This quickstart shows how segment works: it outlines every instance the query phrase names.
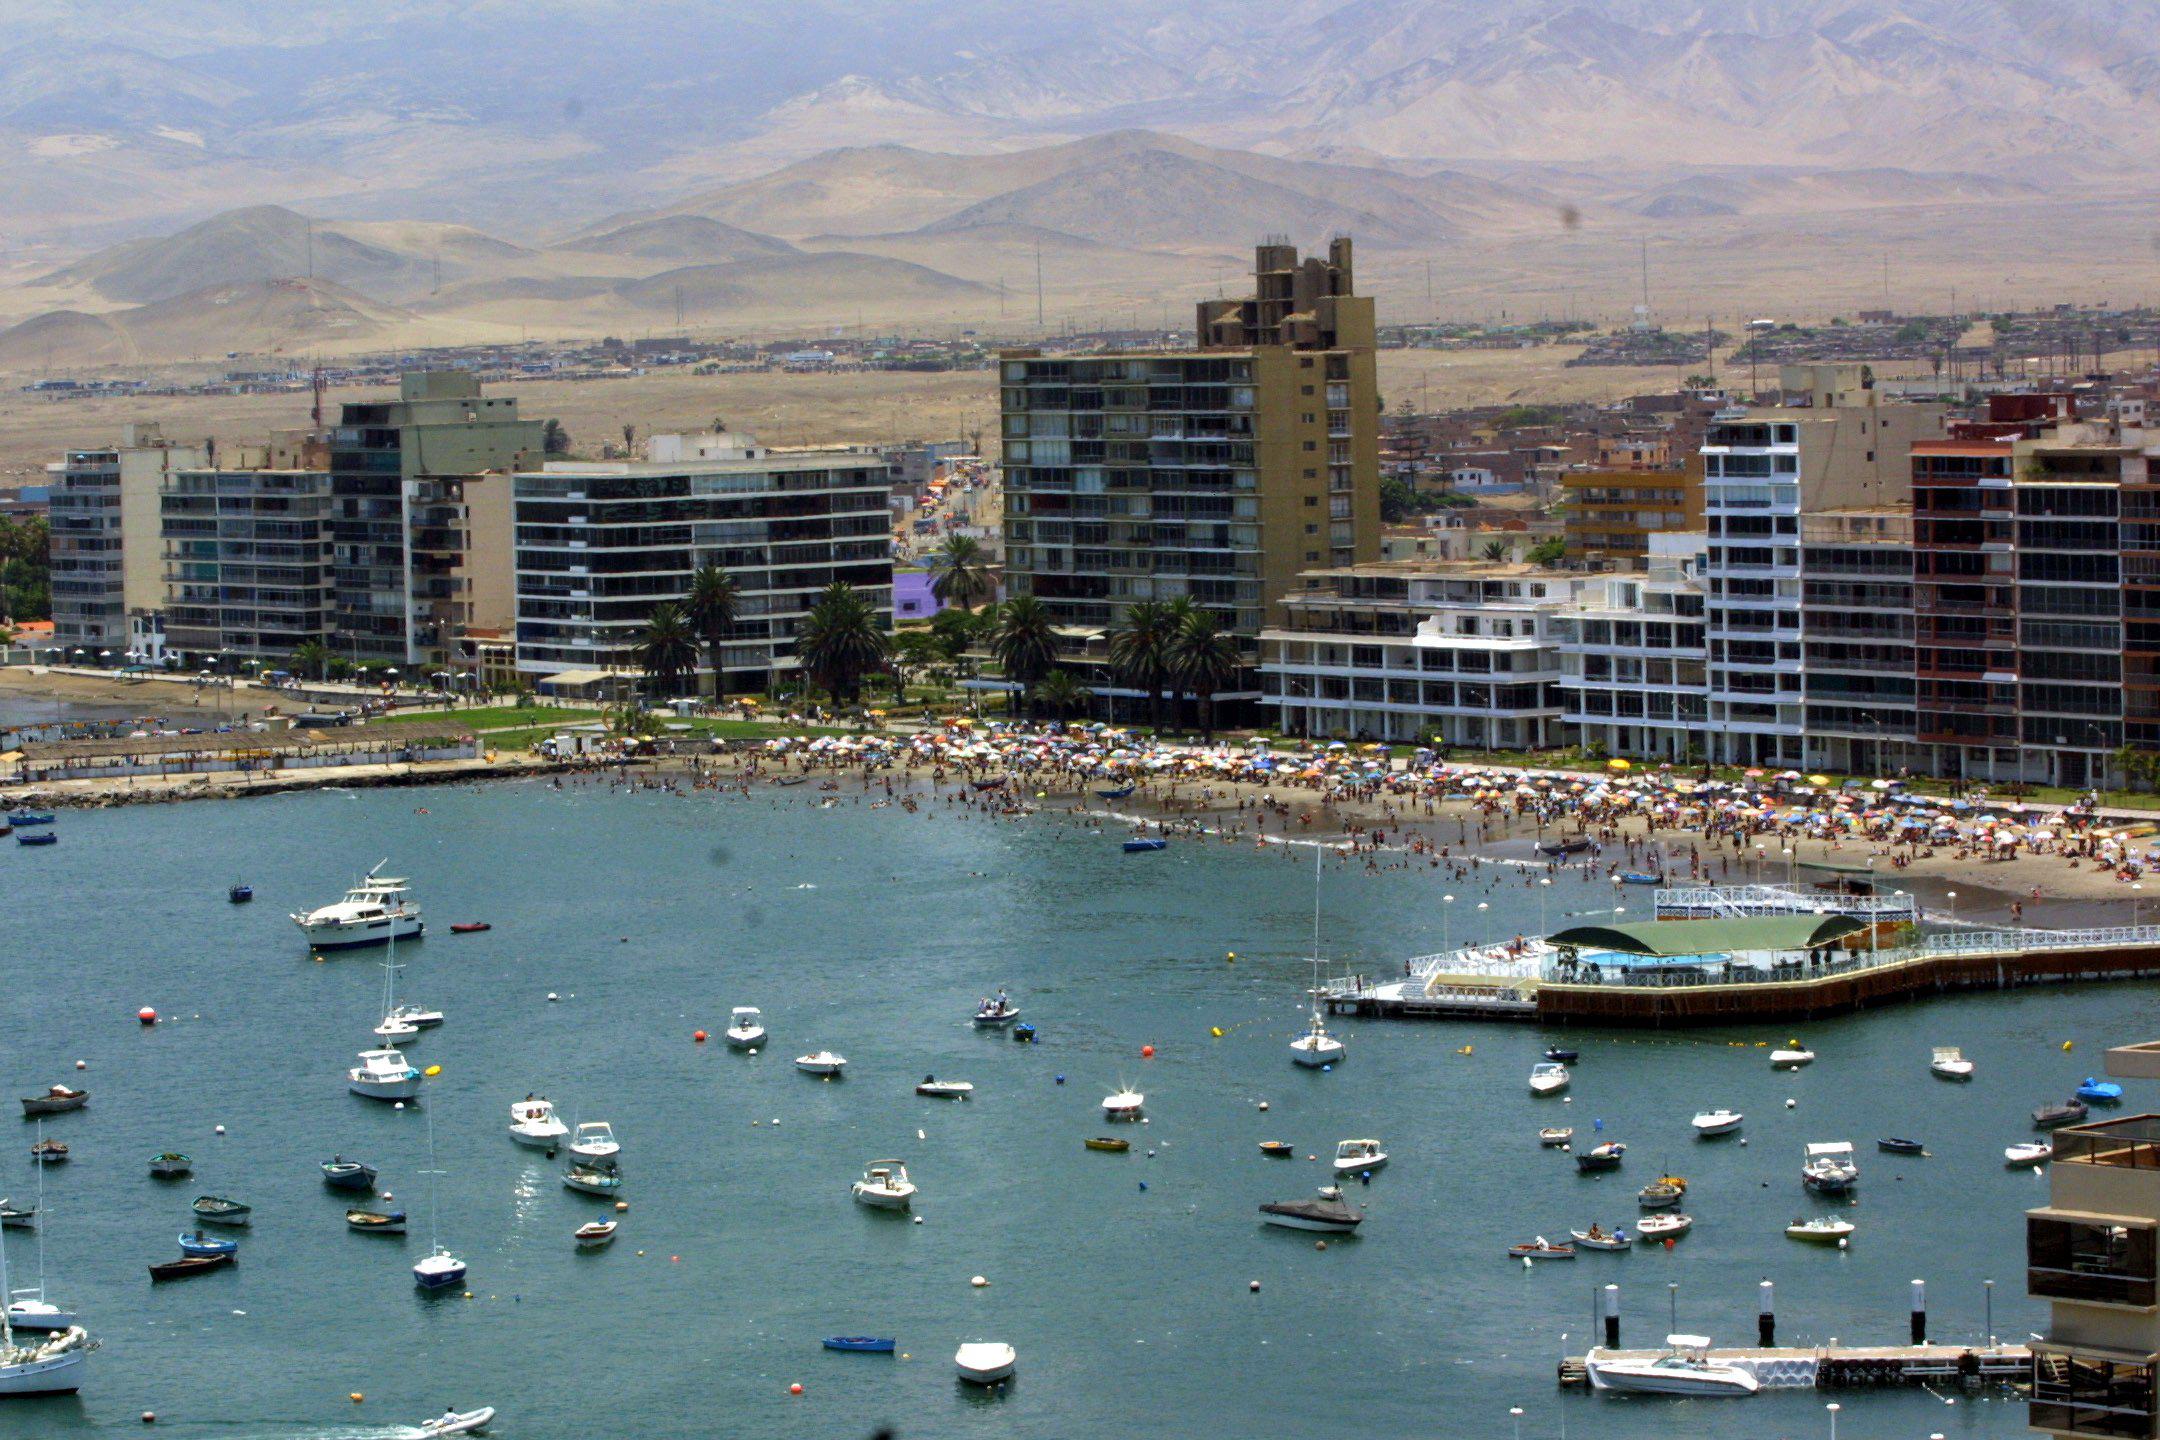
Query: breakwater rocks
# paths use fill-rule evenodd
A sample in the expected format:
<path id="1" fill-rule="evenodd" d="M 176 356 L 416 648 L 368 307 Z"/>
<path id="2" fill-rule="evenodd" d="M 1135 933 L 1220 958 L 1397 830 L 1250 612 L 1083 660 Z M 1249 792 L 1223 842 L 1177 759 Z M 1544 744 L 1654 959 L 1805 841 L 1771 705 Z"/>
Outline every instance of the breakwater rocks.
<path id="1" fill-rule="evenodd" d="M 309 769 L 247 774 L 228 772 L 166 777 L 150 776 L 94 781 L 76 781 L 0 790 L 0 805 L 8 808 L 87 809 L 272 795 L 327 788 L 355 789 L 424 786 L 568 771 L 576 766 L 529 756 Z"/>

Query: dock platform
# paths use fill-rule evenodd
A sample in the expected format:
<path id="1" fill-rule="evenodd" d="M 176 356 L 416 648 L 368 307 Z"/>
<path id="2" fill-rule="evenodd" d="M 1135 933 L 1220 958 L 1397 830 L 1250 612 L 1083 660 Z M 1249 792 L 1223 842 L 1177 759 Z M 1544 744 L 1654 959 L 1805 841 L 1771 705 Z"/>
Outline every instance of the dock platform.
<path id="1" fill-rule="evenodd" d="M 1814 1388 L 1851 1389 L 1899 1385 L 2023 1383 L 2030 1378 L 2031 1352 L 2027 1345 L 1969 1345 L 1923 1344 L 1888 1346 L 1755 1347 L 1710 1350 L 1710 1361 L 1749 1371 L 1764 1389 Z M 1587 1363 L 1591 1358 L 1651 1361 L 1668 1352 L 1662 1350 L 1594 1349 L 1585 1356 L 1565 1358 L 1559 1363 L 1558 1382 L 1563 1388 L 1589 1385 Z"/>

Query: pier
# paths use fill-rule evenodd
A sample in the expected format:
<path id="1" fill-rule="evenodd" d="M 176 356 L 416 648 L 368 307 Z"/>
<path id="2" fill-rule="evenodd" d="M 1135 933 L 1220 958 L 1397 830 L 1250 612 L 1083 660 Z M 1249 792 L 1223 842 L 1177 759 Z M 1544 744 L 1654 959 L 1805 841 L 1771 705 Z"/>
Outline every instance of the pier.
<path id="1" fill-rule="evenodd" d="M 1848 1389 L 1914 1385 L 2024 1384 L 2031 1378 L 2031 1351 L 2026 1345 L 1921 1344 L 1880 1346 L 1754 1347 L 1709 1350 L 1708 1357 L 1713 1363 L 1742 1369 L 1753 1375 L 1763 1389 L 1809 1388 Z M 1655 1360 L 1666 1351 L 1601 1349 L 1560 1361 L 1557 1382 L 1564 1388 L 1588 1386 L 1588 1360 Z"/>

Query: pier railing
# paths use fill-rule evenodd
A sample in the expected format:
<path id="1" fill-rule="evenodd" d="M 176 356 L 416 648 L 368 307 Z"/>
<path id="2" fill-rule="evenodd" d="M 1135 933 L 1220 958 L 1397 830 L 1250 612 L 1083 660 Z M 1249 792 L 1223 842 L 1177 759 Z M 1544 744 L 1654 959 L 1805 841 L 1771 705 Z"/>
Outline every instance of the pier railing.
<path id="1" fill-rule="evenodd" d="M 1764 884 L 1724 886 L 1660 887 L 1654 894 L 1654 911 L 1658 918 L 1710 918 L 1817 913 L 1849 914 L 1865 918 L 1908 920 L 1919 918 L 1919 901 L 1911 894 L 1835 895 Z"/>
<path id="2" fill-rule="evenodd" d="M 1659 989 L 1757 984 L 1836 977 L 1933 958 L 1999 955 L 2008 958 L 2034 953 L 2160 946 L 2160 924 L 2056 930 L 2030 929 L 1946 932 L 1924 936 L 1917 942 L 1890 948 L 1837 952 L 1823 958 L 1804 951 L 1778 952 L 1727 965 L 1665 968 L 1603 968 L 1550 961 L 1540 967 L 1538 979 L 1557 984 Z"/>

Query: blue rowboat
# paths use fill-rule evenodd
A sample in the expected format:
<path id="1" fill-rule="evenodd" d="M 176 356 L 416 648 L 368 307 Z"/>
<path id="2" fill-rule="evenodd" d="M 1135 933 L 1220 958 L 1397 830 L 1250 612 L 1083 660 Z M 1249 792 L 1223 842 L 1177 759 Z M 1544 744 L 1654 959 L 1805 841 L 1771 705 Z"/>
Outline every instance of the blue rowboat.
<path id="1" fill-rule="evenodd" d="M 198 1258 L 234 1255 L 239 1247 L 235 1241 L 205 1236 L 200 1231 L 192 1233 L 183 1232 L 178 1237 L 178 1243 L 184 1255 Z"/>
<path id="2" fill-rule="evenodd" d="M 2087 1103 L 2112 1104 L 2119 1103 L 2123 1094 L 2123 1087 L 2118 1083 L 2100 1080 L 2095 1077 L 2087 1077 L 2076 1089 L 2076 1098 Z"/>
<path id="3" fill-rule="evenodd" d="M 322 1162 L 320 1168 L 326 1185 L 339 1190 L 366 1191 L 372 1188 L 377 1173 L 374 1168 L 357 1161 L 348 1161 L 339 1156 L 328 1162 Z"/>
<path id="4" fill-rule="evenodd" d="M 1135 792 L 1136 786 L 1131 783 L 1114 789 L 1100 790 L 1096 792 L 1099 798 L 1112 801 L 1121 800 L 1129 797 Z"/>
<path id="5" fill-rule="evenodd" d="M 251 902 L 255 896 L 251 886 L 244 884 L 236 884 L 229 887 L 228 894 L 229 903 L 236 904 L 242 904 Z"/>
<path id="6" fill-rule="evenodd" d="M 1166 849 L 1167 841 L 1163 838 L 1126 839 L 1121 846 L 1125 853 L 1134 853 L 1160 851 Z"/>
<path id="7" fill-rule="evenodd" d="M 55 816 L 53 812 L 39 811 L 17 811 L 8 813 L 7 818 L 9 824 L 18 827 L 45 826 L 55 823 Z"/>
<path id="8" fill-rule="evenodd" d="M 1665 878 L 1661 875 L 1639 872 L 1627 872 L 1620 877 L 1623 883 L 1633 885 L 1656 886 L 1663 885 Z"/>
<path id="9" fill-rule="evenodd" d="M 822 1343 L 825 1349 L 850 1352 L 891 1354 L 896 1349 L 896 1341 L 891 1338 L 850 1336 L 825 1337 Z"/>
<path id="10" fill-rule="evenodd" d="M 19 845 L 30 846 L 39 846 L 56 844 L 58 839 L 57 833 L 49 830 L 37 830 L 39 831 L 18 832 L 15 837 Z"/>

